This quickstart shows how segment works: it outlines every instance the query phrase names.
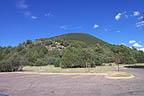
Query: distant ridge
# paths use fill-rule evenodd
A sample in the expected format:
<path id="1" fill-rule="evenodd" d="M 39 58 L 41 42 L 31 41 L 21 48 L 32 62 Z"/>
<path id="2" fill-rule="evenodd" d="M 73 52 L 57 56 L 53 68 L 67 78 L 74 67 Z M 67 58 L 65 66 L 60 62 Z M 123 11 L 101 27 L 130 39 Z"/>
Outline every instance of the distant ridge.
<path id="1" fill-rule="evenodd" d="M 70 40 L 75 40 L 82 41 L 89 45 L 96 44 L 104 45 L 105 44 L 110 44 L 108 43 L 93 36 L 89 34 L 83 33 L 69 33 L 67 34 L 61 35 L 50 38 L 48 39 L 57 39 Z"/>

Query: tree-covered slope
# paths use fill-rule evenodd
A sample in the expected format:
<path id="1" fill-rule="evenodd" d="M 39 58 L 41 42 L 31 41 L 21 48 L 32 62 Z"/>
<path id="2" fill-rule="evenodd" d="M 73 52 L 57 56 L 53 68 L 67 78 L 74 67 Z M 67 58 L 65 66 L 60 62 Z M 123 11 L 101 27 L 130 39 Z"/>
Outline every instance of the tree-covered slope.
<path id="1" fill-rule="evenodd" d="M 36 66 L 55 65 L 56 67 L 67 68 L 77 68 L 77 67 L 81 68 L 90 67 L 94 67 L 99 65 L 103 65 L 103 63 L 112 63 L 119 59 L 119 62 L 116 63 L 125 64 L 142 63 L 144 63 L 144 52 L 136 49 L 135 47 L 130 48 L 126 46 L 122 45 L 112 45 L 106 42 L 88 34 L 78 33 L 69 33 L 71 34 L 66 34 L 50 38 L 44 38 L 38 39 L 33 42 L 31 40 L 27 40 L 27 41 L 22 43 L 15 47 L 7 46 L 9 47 L 0 47 L 0 72 L 7 71 L 13 71 L 22 70 L 22 67 L 26 65 L 32 66 Z"/>
<path id="2" fill-rule="evenodd" d="M 57 40 L 55 39 L 68 40 L 66 41 L 72 40 L 76 40 L 84 42 L 88 45 L 92 45 L 99 44 L 99 45 L 110 44 L 108 43 L 93 36 L 89 34 L 81 33 L 68 33 L 70 34 L 66 34 L 54 37 L 48 39 Z M 47 39 L 46 37 L 45 39 Z"/>

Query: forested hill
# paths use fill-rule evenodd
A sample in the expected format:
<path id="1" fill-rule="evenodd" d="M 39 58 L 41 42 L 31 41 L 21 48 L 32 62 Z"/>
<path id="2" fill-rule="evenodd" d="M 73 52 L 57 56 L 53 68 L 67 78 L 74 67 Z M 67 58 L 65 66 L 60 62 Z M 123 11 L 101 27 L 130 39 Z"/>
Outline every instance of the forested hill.
<path id="1" fill-rule="evenodd" d="M 93 36 L 89 34 L 83 33 L 68 33 L 70 34 L 66 34 L 54 37 L 50 38 L 42 38 L 43 40 L 50 39 L 54 40 L 59 39 L 68 41 L 72 40 L 76 40 L 84 42 L 88 45 L 100 44 L 98 45 L 110 44 L 108 43 Z"/>
<path id="2" fill-rule="evenodd" d="M 21 70 L 23 66 L 39 66 L 54 65 L 55 67 L 68 68 L 78 68 L 76 67 L 84 68 L 88 66 L 93 67 L 97 66 L 104 65 L 104 63 L 113 63 L 119 59 L 116 63 L 125 64 L 144 63 L 144 52 L 136 49 L 135 47 L 130 48 L 126 46 L 122 45 L 113 45 L 106 42 L 88 34 L 78 33 L 69 33 L 71 34 L 66 34 L 50 38 L 44 38 L 38 39 L 33 42 L 31 40 L 27 40 L 27 41 L 20 44 L 16 47 L 10 47 L 12 46 L 4 47 L 0 47 L 0 72 L 3 71 L 14 71 Z"/>

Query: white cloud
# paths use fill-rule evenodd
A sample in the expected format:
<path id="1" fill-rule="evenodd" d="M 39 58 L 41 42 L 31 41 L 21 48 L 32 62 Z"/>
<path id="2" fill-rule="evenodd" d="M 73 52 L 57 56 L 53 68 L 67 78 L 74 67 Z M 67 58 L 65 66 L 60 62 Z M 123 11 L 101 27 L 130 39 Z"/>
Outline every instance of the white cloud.
<path id="1" fill-rule="evenodd" d="M 100 25 L 94 24 L 93 28 L 98 28 L 99 26 Z"/>
<path id="2" fill-rule="evenodd" d="M 66 25 L 62 25 L 64 26 L 60 26 L 59 28 L 65 30 L 69 27 Z"/>
<path id="3" fill-rule="evenodd" d="M 26 2 L 26 0 L 17 0 L 16 5 L 17 8 L 24 9 L 22 11 L 23 15 L 29 18 L 34 20 L 38 18 L 38 17 L 32 15 L 31 11 L 29 10 L 28 9 L 29 6 L 28 5 Z"/>
<path id="4" fill-rule="evenodd" d="M 142 22 L 137 22 L 136 25 L 138 28 L 141 27 L 143 27 L 144 25 L 144 21 L 140 21 Z"/>
<path id="5" fill-rule="evenodd" d="M 119 33 L 121 31 L 119 30 L 117 31 L 115 31 Z"/>
<path id="6" fill-rule="evenodd" d="M 24 14 L 26 16 L 31 16 L 31 12 L 29 11 L 25 11 Z"/>
<path id="7" fill-rule="evenodd" d="M 138 20 L 142 20 L 143 18 L 143 16 L 142 16 L 138 18 Z"/>
<path id="8" fill-rule="evenodd" d="M 121 17 L 122 15 L 126 14 L 126 10 L 125 12 L 119 13 L 115 16 L 115 19 L 118 21 Z"/>
<path id="9" fill-rule="evenodd" d="M 139 43 L 142 43 L 142 41 L 139 41 Z"/>
<path id="10" fill-rule="evenodd" d="M 143 46 L 137 43 L 136 43 L 132 45 L 135 47 L 141 47 Z"/>
<path id="11" fill-rule="evenodd" d="M 121 17 L 121 13 L 118 13 L 115 17 L 116 20 L 119 20 Z"/>
<path id="12" fill-rule="evenodd" d="M 33 15 L 32 14 L 30 11 L 25 11 L 24 14 L 25 16 L 31 19 L 35 20 L 39 17 L 37 17 Z"/>
<path id="13" fill-rule="evenodd" d="M 130 40 L 129 43 L 132 44 L 137 42 L 134 40 Z"/>
<path id="14" fill-rule="evenodd" d="M 28 8 L 28 4 L 25 3 L 25 0 L 19 0 L 16 4 L 16 5 L 18 8 L 27 9 Z"/>
<path id="15" fill-rule="evenodd" d="M 38 18 L 35 16 L 31 16 L 31 18 L 35 20 L 36 19 Z"/>
<path id="16" fill-rule="evenodd" d="M 134 13 L 133 11 L 133 16 L 137 16 L 141 14 L 140 13 L 139 11 L 135 11 Z"/>
<path id="17" fill-rule="evenodd" d="M 130 15 L 125 15 L 125 18 L 128 18 L 129 16 Z"/>
<path id="18" fill-rule="evenodd" d="M 144 51 L 144 48 L 139 48 L 141 49 L 137 49 L 143 51 Z"/>
<path id="19" fill-rule="evenodd" d="M 77 26 L 67 25 L 63 25 L 58 27 L 63 30 L 71 30 L 82 29 L 84 27 L 80 25 L 81 26 Z"/>

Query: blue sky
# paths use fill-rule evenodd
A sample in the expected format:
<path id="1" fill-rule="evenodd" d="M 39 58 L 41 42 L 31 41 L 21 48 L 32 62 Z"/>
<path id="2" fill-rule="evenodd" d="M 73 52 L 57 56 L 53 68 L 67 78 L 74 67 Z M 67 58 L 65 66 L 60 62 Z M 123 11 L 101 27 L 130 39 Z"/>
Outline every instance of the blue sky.
<path id="1" fill-rule="evenodd" d="M 124 44 L 129 47 L 134 46 L 138 49 L 144 49 L 144 29 L 142 29 L 144 22 L 140 20 L 141 16 L 144 11 L 144 0 L 1 0 L 0 6 L 0 10 L 1 14 L 0 17 L 0 46 L 9 46 L 7 45 L 15 46 L 27 40 L 28 39 L 33 40 L 41 38 L 46 38 L 63 34 L 68 33 L 87 33 L 92 35 L 103 40 L 112 44 Z"/>

